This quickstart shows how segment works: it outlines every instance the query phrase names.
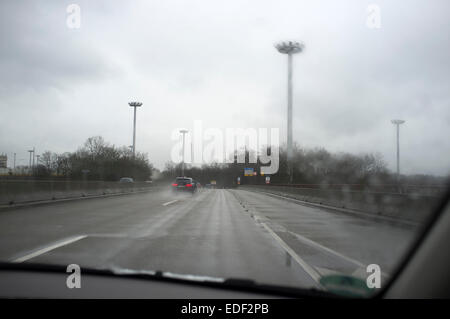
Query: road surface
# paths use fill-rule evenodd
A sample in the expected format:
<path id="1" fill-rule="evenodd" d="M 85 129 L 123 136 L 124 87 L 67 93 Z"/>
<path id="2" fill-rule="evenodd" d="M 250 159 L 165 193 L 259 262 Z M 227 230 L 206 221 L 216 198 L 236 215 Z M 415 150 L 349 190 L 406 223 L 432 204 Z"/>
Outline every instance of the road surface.
<path id="1" fill-rule="evenodd" d="M 378 264 L 386 277 L 391 273 L 415 234 L 414 230 L 349 215 L 301 205 L 293 202 L 259 193 L 235 189 L 201 190 L 196 195 L 176 194 L 164 191 L 72 201 L 0 211 L 0 261 L 31 262 L 68 265 L 74 263 L 84 267 L 167 271 L 180 274 L 188 274 L 224 278 L 244 278 L 263 283 L 303 287 L 316 287 L 321 276 L 338 272 L 365 278 L 367 264 Z"/>

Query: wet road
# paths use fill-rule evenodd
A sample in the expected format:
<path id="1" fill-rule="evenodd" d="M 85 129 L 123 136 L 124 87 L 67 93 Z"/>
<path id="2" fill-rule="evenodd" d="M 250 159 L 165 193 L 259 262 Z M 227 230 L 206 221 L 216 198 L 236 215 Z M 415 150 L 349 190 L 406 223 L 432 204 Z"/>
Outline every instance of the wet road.
<path id="1" fill-rule="evenodd" d="M 389 274 L 406 249 L 414 234 L 413 230 L 326 210 L 304 206 L 283 199 L 243 190 L 218 189 L 199 192 L 193 196 L 186 194 L 175 195 L 165 191 L 64 202 L 40 206 L 19 208 L 0 212 L 0 261 L 48 263 L 68 265 L 74 263 L 82 267 L 105 268 L 122 268 L 140 270 L 159 270 L 177 273 L 226 278 L 243 278 L 265 283 L 306 287 L 317 286 L 320 276 L 337 272 L 365 278 L 367 264 L 378 264 L 385 275 Z"/>

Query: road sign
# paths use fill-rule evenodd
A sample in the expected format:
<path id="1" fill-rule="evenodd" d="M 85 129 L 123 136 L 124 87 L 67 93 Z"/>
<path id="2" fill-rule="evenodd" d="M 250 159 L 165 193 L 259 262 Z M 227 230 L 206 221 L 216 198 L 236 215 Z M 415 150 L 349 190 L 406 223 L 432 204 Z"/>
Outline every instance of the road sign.
<path id="1" fill-rule="evenodd" d="M 254 174 L 254 169 L 252 168 L 244 168 L 244 176 L 253 176 Z"/>
<path id="2" fill-rule="evenodd" d="M 211 180 L 211 184 L 210 182 L 211 185 L 216 185 L 216 181 L 215 180 Z"/>

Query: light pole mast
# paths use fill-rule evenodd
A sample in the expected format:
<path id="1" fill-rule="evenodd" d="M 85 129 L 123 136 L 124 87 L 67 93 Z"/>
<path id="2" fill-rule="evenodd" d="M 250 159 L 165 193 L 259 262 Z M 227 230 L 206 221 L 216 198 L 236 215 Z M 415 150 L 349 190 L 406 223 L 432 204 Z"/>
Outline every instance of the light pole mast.
<path id="1" fill-rule="evenodd" d="M 287 171 L 289 178 L 289 183 L 292 183 L 293 179 L 293 169 L 292 165 L 293 149 L 293 130 L 292 125 L 293 109 L 293 73 L 292 71 L 293 59 L 292 55 L 301 52 L 304 48 L 304 44 L 302 43 L 290 41 L 282 42 L 275 45 L 276 48 L 280 53 L 288 55 L 288 78 L 287 101 Z"/>
<path id="2" fill-rule="evenodd" d="M 29 163 L 29 171 L 31 175 L 32 169 L 32 153 L 35 151 L 33 150 L 28 150 L 29 154 L 30 152 Z"/>
<path id="3" fill-rule="evenodd" d="M 133 148 L 132 146 L 133 153 L 133 157 L 135 157 L 135 150 L 136 143 L 135 145 L 136 139 L 136 109 L 137 107 L 141 107 L 143 103 L 139 102 L 128 102 L 129 106 L 134 108 L 134 112 L 133 129 Z"/>
<path id="4" fill-rule="evenodd" d="M 185 161 L 185 134 L 189 131 L 187 130 L 184 129 L 180 130 L 180 132 L 182 135 L 183 142 L 182 155 L 182 177 L 184 177 Z"/>
<path id="5" fill-rule="evenodd" d="M 397 183 L 399 182 L 400 174 L 400 157 L 399 138 L 399 126 L 405 122 L 404 120 L 400 120 L 396 119 L 391 121 L 395 126 L 396 124 L 396 130 L 397 148 Z"/>

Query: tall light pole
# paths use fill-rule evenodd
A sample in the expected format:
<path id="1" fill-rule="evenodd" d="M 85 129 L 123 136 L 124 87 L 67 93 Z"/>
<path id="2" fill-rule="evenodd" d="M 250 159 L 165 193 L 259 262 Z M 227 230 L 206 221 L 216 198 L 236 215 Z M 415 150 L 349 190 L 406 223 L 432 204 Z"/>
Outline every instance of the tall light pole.
<path id="1" fill-rule="evenodd" d="M 137 107 L 141 107 L 143 103 L 139 102 L 128 102 L 129 106 L 134 108 L 134 113 L 133 130 L 133 149 L 132 147 L 133 153 L 133 157 L 135 157 L 135 153 L 136 129 L 136 109 Z"/>
<path id="2" fill-rule="evenodd" d="M 399 126 L 405 122 L 404 120 L 394 119 L 395 120 L 391 120 L 392 124 L 396 125 L 396 129 L 397 147 L 397 183 L 399 182 L 400 172 L 400 157 L 399 138 Z"/>
<path id="3" fill-rule="evenodd" d="M 33 158 L 32 165 L 34 171 L 35 165 L 35 147 L 33 147 Z"/>
<path id="4" fill-rule="evenodd" d="M 299 42 L 289 41 L 284 41 L 286 42 L 281 42 L 275 45 L 276 48 L 280 53 L 288 55 L 288 74 L 287 107 L 287 171 L 289 178 L 289 182 L 292 183 L 293 177 L 293 169 L 292 165 L 293 149 L 292 151 L 293 144 L 292 113 L 293 113 L 292 109 L 293 99 L 292 93 L 293 81 L 292 67 L 293 61 L 292 55 L 301 52 L 304 48 L 304 44 Z"/>
<path id="5" fill-rule="evenodd" d="M 181 174 L 184 178 L 185 160 L 185 134 L 188 133 L 188 130 L 183 129 L 179 131 L 182 135 L 183 142 L 182 155 L 182 174 Z"/>
<path id="6" fill-rule="evenodd" d="M 27 151 L 30 153 L 29 164 L 29 171 L 31 174 L 32 168 L 32 154 L 34 151 L 34 149 L 30 150 Z"/>

